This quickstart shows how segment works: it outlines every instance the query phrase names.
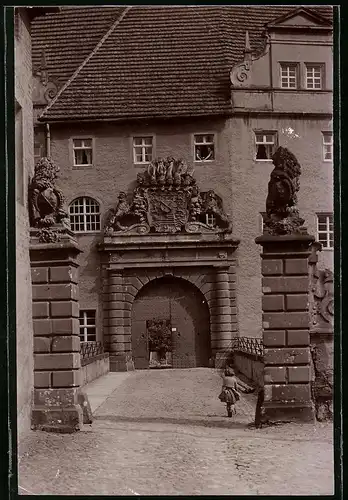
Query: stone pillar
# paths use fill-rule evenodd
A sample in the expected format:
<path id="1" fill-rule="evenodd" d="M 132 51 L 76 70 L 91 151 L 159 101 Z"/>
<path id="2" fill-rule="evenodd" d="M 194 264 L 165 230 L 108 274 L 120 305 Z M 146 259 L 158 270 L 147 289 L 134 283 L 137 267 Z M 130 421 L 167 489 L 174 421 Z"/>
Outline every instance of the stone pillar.
<path id="1" fill-rule="evenodd" d="M 123 282 L 123 275 L 121 271 L 111 271 L 109 275 L 108 284 L 109 299 L 108 304 L 108 342 L 110 358 L 110 371 L 125 371 L 132 369 L 131 352 L 131 307 L 133 296 L 129 296 Z"/>
<path id="2" fill-rule="evenodd" d="M 216 360 L 219 356 L 216 354 L 220 351 L 225 351 L 230 346 L 232 337 L 231 322 L 231 308 L 230 289 L 228 269 L 227 267 L 222 267 L 216 269 L 215 298 L 214 304 L 211 308 L 211 336 L 212 354 L 216 356 Z"/>
<path id="3" fill-rule="evenodd" d="M 40 243 L 36 230 L 31 231 L 30 250 L 32 281 L 34 343 L 34 397 L 32 413 L 32 428 L 49 431 L 64 433 L 68 433 L 80 430 L 83 424 L 83 412 L 79 403 L 81 399 L 80 386 L 80 353 L 79 324 L 78 285 L 78 268 L 77 257 L 80 251 L 70 231 L 63 230 L 59 242 L 51 243 Z"/>
<path id="4" fill-rule="evenodd" d="M 314 413 L 311 395 L 309 315 L 309 273 L 308 258 L 310 254 L 309 248 L 315 237 L 307 235 L 296 235 L 273 236 L 266 234 L 255 239 L 257 243 L 263 246 L 262 261 L 262 289 L 264 364 L 264 396 L 263 409 L 265 418 L 271 420 L 291 420 L 314 421 Z"/>

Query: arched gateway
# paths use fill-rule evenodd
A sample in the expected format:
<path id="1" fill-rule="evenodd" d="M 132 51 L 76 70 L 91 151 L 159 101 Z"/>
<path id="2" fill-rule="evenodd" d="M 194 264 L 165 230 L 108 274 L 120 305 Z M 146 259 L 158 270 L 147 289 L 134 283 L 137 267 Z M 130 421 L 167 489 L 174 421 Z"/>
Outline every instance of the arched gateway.
<path id="1" fill-rule="evenodd" d="M 137 175 L 137 185 L 130 200 L 125 193 L 120 193 L 117 207 L 111 213 L 105 228 L 104 240 L 100 246 L 103 284 L 104 334 L 104 344 L 110 355 L 110 370 L 126 370 L 132 360 L 137 368 L 145 368 L 148 362 L 146 334 L 146 321 L 156 319 L 158 313 L 171 326 L 174 344 L 173 364 L 177 366 L 206 366 L 210 357 L 229 346 L 231 339 L 237 335 L 236 293 L 235 286 L 236 259 L 235 252 L 239 242 L 232 234 L 231 224 L 223 209 L 221 198 L 212 190 L 205 192 L 200 191 L 192 174 L 183 162 L 170 158 L 152 162 L 147 172 Z"/>
<path id="2" fill-rule="evenodd" d="M 180 278 L 166 275 L 162 278 L 156 279 L 150 282 L 142 288 L 134 299 L 131 317 L 131 347 L 135 368 L 149 368 L 151 346 L 150 329 L 153 323 L 165 323 L 170 332 L 171 353 L 169 363 L 175 368 L 183 368 L 203 366 L 208 366 L 211 354 L 209 310 L 204 296 L 200 290 L 188 281 Z"/>

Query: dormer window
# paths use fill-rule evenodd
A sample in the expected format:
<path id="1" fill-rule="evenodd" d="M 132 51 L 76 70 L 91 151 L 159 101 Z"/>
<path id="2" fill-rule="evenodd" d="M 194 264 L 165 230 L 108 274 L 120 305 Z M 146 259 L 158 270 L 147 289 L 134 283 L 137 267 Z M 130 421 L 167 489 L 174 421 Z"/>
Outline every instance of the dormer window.
<path id="1" fill-rule="evenodd" d="M 306 89 L 315 90 L 321 90 L 323 87 L 323 65 L 321 64 L 306 64 Z"/>
<path id="2" fill-rule="evenodd" d="M 280 73 L 281 79 L 280 84 L 281 88 L 288 89 L 294 89 L 298 88 L 298 64 L 294 63 L 281 63 L 280 68 Z"/>

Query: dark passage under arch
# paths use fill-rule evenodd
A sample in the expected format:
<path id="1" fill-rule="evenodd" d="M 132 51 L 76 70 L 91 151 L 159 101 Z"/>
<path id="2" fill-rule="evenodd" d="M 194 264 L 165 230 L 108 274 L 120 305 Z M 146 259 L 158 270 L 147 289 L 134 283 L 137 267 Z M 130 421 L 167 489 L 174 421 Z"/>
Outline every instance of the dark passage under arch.
<path id="1" fill-rule="evenodd" d="M 136 369 L 149 368 L 149 350 L 147 332 L 147 321 L 155 319 L 169 320 L 172 332 L 172 367 L 177 368 L 184 368 L 204 366 L 208 366 L 211 353 L 210 340 L 210 326 L 209 309 L 202 294 L 199 289 L 184 279 L 168 276 L 151 281 L 140 290 L 134 301 L 132 309 L 132 332 L 131 336 L 132 346 L 132 353 Z"/>

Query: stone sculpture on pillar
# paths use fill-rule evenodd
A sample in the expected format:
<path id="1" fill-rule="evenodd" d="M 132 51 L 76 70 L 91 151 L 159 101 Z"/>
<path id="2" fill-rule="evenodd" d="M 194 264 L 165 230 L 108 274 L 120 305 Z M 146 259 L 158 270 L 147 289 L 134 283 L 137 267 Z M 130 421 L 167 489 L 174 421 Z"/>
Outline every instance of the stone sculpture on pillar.
<path id="1" fill-rule="evenodd" d="M 91 419 L 88 413 L 88 398 L 81 388 L 78 287 L 78 256 L 81 252 L 71 230 L 67 213 L 63 207 L 64 200 L 62 192 L 56 187 L 55 183 L 59 169 L 50 158 L 42 158 L 37 164 L 29 188 L 30 252 L 33 310 L 34 354 L 34 383 L 32 417 L 32 429 L 45 430 L 51 432 L 68 433 L 80 430 L 84 423 L 90 423 Z"/>
<path id="2" fill-rule="evenodd" d="M 285 148 L 279 147 L 273 157 L 274 168 L 269 182 L 263 235 L 255 239 L 263 248 L 262 257 L 262 315 L 264 358 L 264 386 L 260 393 L 257 415 L 257 425 L 268 420 L 282 421 L 287 420 L 313 421 L 315 417 L 311 391 L 310 338 L 309 293 L 309 267 L 308 258 L 311 252 L 310 248 L 315 238 L 308 234 L 296 205 L 301 168 L 295 156 Z"/>
<path id="3" fill-rule="evenodd" d="M 50 158 L 44 157 L 36 164 L 34 174 L 29 186 L 29 211 L 30 227 L 38 229 L 37 234 L 41 242 L 55 242 L 59 241 L 62 226 L 66 228 L 70 228 L 70 224 L 68 215 L 64 208 L 64 198 L 62 193 L 55 185 L 59 169 Z"/>
<path id="4" fill-rule="evenodd" d="M 307 234 L 307 230 L 303 226 L 305 220 L 300 217 L 297 205 L 297 194 L 300 186 L 299 179 L 301 172 L 301 167 L 296 158 L 287 148 L 279 147 L 273 155 L 272 160 L 275 167 L 271 174 L 271 177 L 268 186 L 268 194 L 266 202 L 266 217 L 264 221 L 264 232 L 273 235 L 296 234 Z"/>

